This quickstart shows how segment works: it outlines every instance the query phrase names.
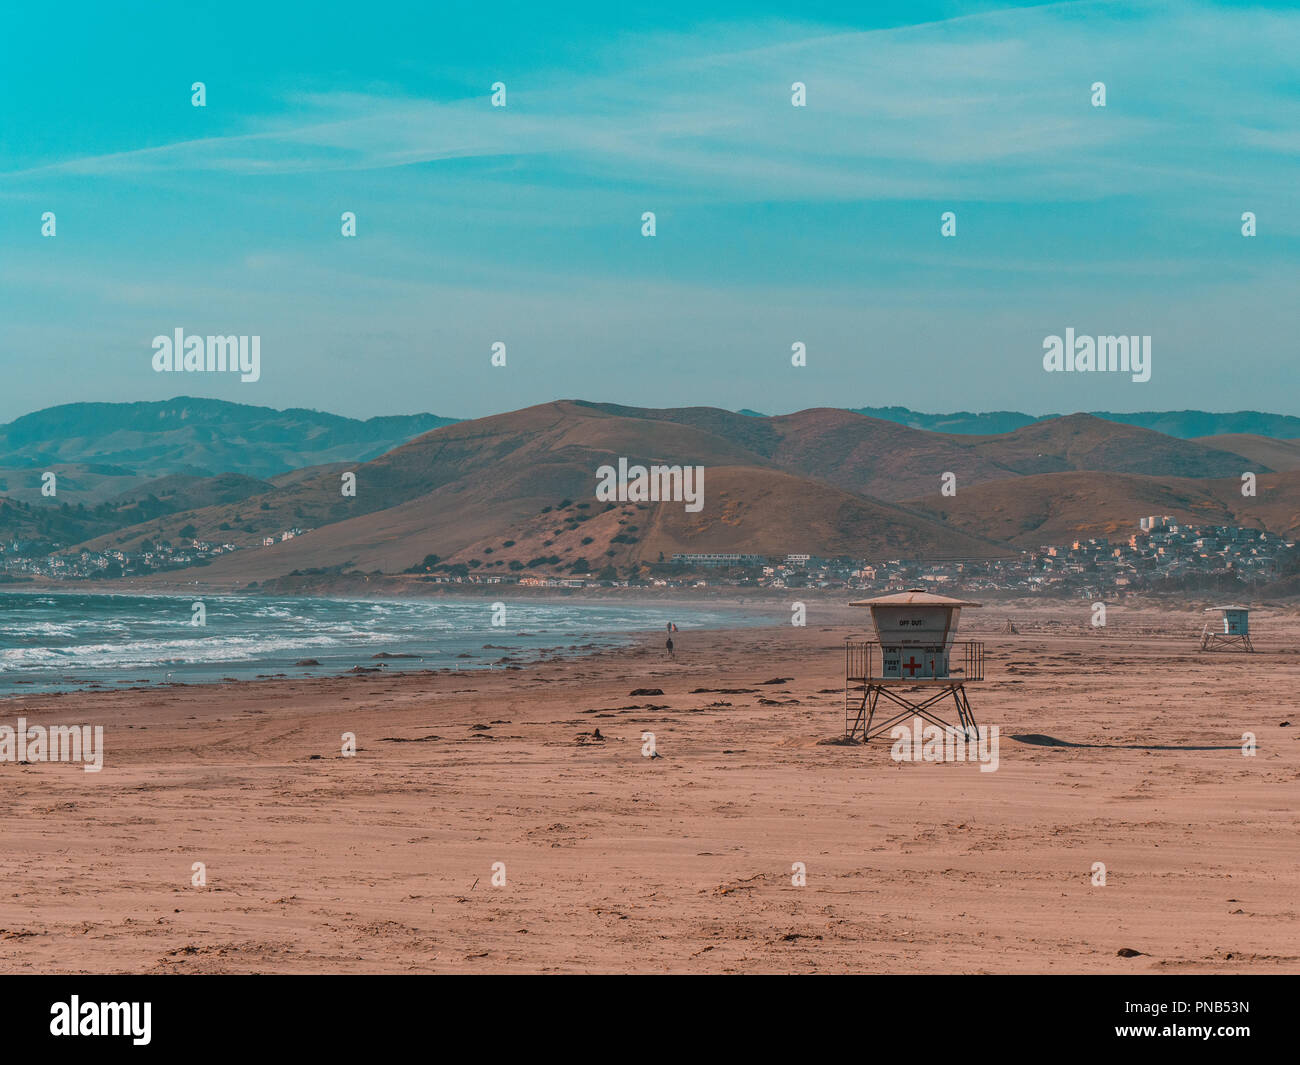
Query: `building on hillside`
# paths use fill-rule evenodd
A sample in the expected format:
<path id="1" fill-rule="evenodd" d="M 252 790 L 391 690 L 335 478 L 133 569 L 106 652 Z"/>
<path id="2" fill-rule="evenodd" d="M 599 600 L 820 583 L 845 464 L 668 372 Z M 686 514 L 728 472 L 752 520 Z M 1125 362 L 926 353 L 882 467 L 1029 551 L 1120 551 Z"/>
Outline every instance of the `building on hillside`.
<path id="1" fill-rule="evenodd" d="M 709 567 L 749 566 L 762 566 L 766 561 L 766 557 L 762 555 L 734 553 L 674 553 L 671 558 L 672 563 L 681 565 Z"/>

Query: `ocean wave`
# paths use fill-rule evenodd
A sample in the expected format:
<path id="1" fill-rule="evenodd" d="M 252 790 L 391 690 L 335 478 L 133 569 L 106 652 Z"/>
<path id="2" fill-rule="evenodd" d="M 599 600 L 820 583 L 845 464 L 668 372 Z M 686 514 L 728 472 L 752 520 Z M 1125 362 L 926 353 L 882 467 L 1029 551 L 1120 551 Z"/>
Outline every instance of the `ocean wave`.
<path id="1" fill-rule="evenodd" d="M 281 655 L 290 656 L 298 652 L 329 650 L 344 652 L 351 648 L 367 654 L 380 644 L 374 641 L 359 646 L 330 636 L 251 637 L 216 639 L 180 639 L 157 642 L 139 641 L 127 644 L 113 643 L 81 644 L 62 647 L 25 647 L 0 650 L 0 673 L 22 670 L 61 668 L 143 668 L 152 666 L 269 660 Z"/>
<path id="2" fill-rule="evenodd" d="M 375 602 L 337 599 L 269 599 L 234 596 L 77 595 L 7 597 L 0 625 L 0 675 L 6 689 L 25 673 L 48 685 L 55 675 L 76 684 L 130 677 L 135 680 L 184 668 L 208 675 L 244 675 L 288 669 L 296 659 L 316 657 L 328 668 L 368 662 L 375 652 L 422 656 L 425 664 L 454 662 L 461 653 L 474 657 L 461 665 L 487 665 L 492 656 L 482 645 L 510 642 L 513 654 L 529 656 L 544 647 L 576 642 L 615 645 L 636 631 L 661 631 L 670 620 L 684 629 L 748 623 L 740 612 L 610 604 L 508 603 L 508 627 L 493 626 L 490 603 L 404 600 Z M 191 627 L 192 605 L 201 601 L 206 605 L 206 628 Z M 420 659 L 407 659 L 404 664 L 415 668 Z M 389 668 L 400 669 L 404 663 L 396 660 Z"/>

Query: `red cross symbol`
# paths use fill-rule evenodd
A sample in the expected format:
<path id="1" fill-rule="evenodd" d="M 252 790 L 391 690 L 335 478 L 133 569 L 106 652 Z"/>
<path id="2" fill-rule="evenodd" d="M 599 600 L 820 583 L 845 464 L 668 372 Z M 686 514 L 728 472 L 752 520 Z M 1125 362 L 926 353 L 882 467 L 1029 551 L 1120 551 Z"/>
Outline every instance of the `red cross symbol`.
<path id="1" fill-rule="evenodd" d="M 909 659 L 908 663 L 903 664 L 903 668 L 908 669 L 911 677 L 914 677 L 916 671 L 922 667 L 922 663 L 917 662 L 913 654 Z"/>

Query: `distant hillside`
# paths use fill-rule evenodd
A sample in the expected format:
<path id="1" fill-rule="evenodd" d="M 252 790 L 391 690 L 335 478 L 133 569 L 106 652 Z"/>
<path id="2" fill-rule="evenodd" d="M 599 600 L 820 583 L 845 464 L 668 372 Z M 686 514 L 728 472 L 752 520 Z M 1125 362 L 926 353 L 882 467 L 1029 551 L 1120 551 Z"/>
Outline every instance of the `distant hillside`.
<path id="1" fill-rule="evenodd" d="M 937 433 L 832 407 L 773 417 L 702 407 L 651 409 L 582 401 L 558 401 L 495 416 L 439 426 L 368 460 L 320 462 L 270 476 L 177 474 L 123 487 L 120 466 L 66 466 L 58 502 L 31 495 L 30 476 L 18 476 L 29 495 L 0 512 L 0 534 L 137 553 L 144 541 L 178 543 L 194 538 L 248 548 L 205 563 L 205 576 L 235 582 L 344 571 L 421 572 L 435 564 L 484 573 L 627 571 L 681 552 L 809 553 L 825 557 L 908 558 L 992 557 L 1042 543 L 1133 529 L 1139 516 L 1155 512 L 1290 533 L 1300 525 L 1300 471 L 1277 474 L 1268 457 L 1293 470 L 1291 445 L 1251 434 L 1197 441 L 1081 414 L 1029 422 L 1005 433 Z M 680 502 L 607 504 L 595 498 L 596 469 L 621 458 L 640 464 L 698 465 L 705 467 L 705 506 L 692 514 Z M 102 500 L 82 508 L 63 499 L 64 483 Z M 1240 475 L 1247 470 L 1259 476 L 1258 500 L 1240 496 Z M 341 472 L 356 473 L 356 495 L 341 494 Z M 946 473 L 956 475 L 956 498 L 939 492 Z M 305 412 L 284 412 L 287 424 L 305 425 Z M 297 527 L 307 533 L 281 542 L 278 534 Z M 279 433 L 270 412 L 264 435 Z"/>
<path id="2" fill-rule="evenodd" d="M 1135 413 L 1091 412 L 1093 416 L 1111 422 L 1130 425 L 1155 431 L 1182 439 L 1189 439 L 1226 434 L 1250 434 L 1279 439 L 1300 438 L 1300 418 L 1252 411 L 1221 413 L 1188 410 L 1175 412 L 1139 412 Z M 855 413 L 929 431 L 959 434 L 996 434 L 1007 433 L 1031 424 L 1060 417 L 1056 414 L 1038 417 L 1007 411 L 982 413 L 958 412 L 947 414 L 925 414 L 902 407 L 869 407 L 853 409 Z"/>
<path id="3" fill-rule="evenodd" d="M 960 486 L 1042 473 L 1089 470 L 1177 477 L 1236 477 L 1247 465 L 1242 456 L 1132 426 L 1118 425 L 1082 414 L 1035 422 L 1008 433 L 986 436 L 940 433 L 922 430 L 836 408 L 815 408 L 788 415 L 761 418 L 711 408 L 645 409 L 608 404 L 576 404 L 620 416 L 691 426 L 734 442 L 780 469 L 829 482 L 844 490 L 897 501 L 938 491 L 942 473 L 953 472 Z M 1271 472 L 1271 468 L 1259 466 L 1254 472 Z"/>
<path id="4" fill-rule="evenodd" d="M 947 528 L 929 518 L 780 468 L 727 431 L 735 418 L 763 432 L 765 421 L 719 411 L 698 410 L 694 425 L 666 420 L 656 411 L 615 412 L 596 405 L 564 401 L 440 428 L 357 468 L 357 495 L 341 497 L 337 472 L 327 472 L 236 501 L 173 514 L 91 541 L 88 548 L 134 548 L 142 539 L 177 539 L 181 527 L 193 526 L 199 538 L 257 545 L 263 537 L 294 526 L 313 530 L 298 539 L 220 559 L 206 571 L 209 576 L 263 579 L 296 570 L 339 567 L 401 571 L 432 555 L 455 562 L 474 560 L 487 571 L 511 570 L 545 558 L 547 568 L 635 564 L 677 551 L 745 550 L 778 553 L 801 550 L 830 555 L 986 556 L 1004 553 L 999 544 Z M 606 506 L 594 500 L 595 469 L 620 457 L 643 463 L 697 464 L 706 467 L 706 506 L 700 514 L 687 514 L 682 504 Z"/>
<path id="5" fill-rule="evenodd" d="M 208 478 L 177 474 L 151 479 L 104 477 L 97 480 L 81 466 L 53 466 L 50 471 L 56 473 L 57 494 L 51 498 L 43 497 L 37 488 L 27 488 L 29 477 L 23 477 L 24 491 L 0 494 L 0 540 L 36 541 L 43 543 L 71 544 L 110 534 L 114 531 L 167 517 L 175 512 L 236 502 L 273 489 L 273 483 L 235 474 L 224 474 Z M 117 486 L 119 481 L 139 485 L 103 498 L 108 489 Z M 7 480 L 16 480 L 13 471 L 0 471 L 0 489 Z M 28 471 L 35 482 L 39 486 L 39 471 Z"/>
<path id="6" fill-rule="evenodd" d="M 797 548 L 825 557 L 992 557 L 1009 553 L 998 543 L 951 529 L 900 507 L 837 490 L 804 478 L 762 468 L 717 466 L 706 469 L 706 507 L 696 515 L 677 505 L 632 504 L 609 507 L 584 501 L 562 511 L 551 511 L 516 525 L 509 535 L 515 542 L 505 555 L 523 560 L 556 556 L 566 568 L 587 563 L 593 572 L 610 563 L 621 569 L 632 563 L 669 561 L 675 552 L 730 552 L 782 556 Z M 444 560 L 453 564 L 489 561 L 484 547 L 502 552 L 502 542 L 488 538 L 461 549 Z"/>
<path id="7" fill-rule="evenodd" d="M 1213 448 L 1226 450 L 1241 455 L 1262 466 L 1266 466 L 1278 471 L 1300 470 L 1300 440 L 1275 439 L 1252 434 L 1236 433 L 1199 438 L 1197 442 Z"/>
<path id="8" fill-rule="evenodd" d="M 1076 472 L 1036 476 L 979 485 L 959 491 L 955 497 L 910 500 L 909 506 L 959 530 L 1024 548 L 1067 543 L 1077 537 L 1124 537 L 1137 533 L 1137 518 L 1150 514 L 1167 515 L 1192 524 L 1232 525 L 1268 530 L 1284 536 L 1300 533 L 1300 471 L 1259 476 L 1256 497 L 1243 497 L 1239 478 L 1213 479 L 1168 478 Z"/>
<path id="9" fill-rule="evenodd" d="M 139 485 L 145 479 L 170 474 L 201 476 L 229 473 L 264 479 L 304 467 L 342 461 L 355 462 L 370 460 L 425 432 L 455 420 L 428 414 L 380 417 L 360 420 L 304 409 L 280 410 L 210 399 L 179 397 L 161 402 L 65 404 L 32 413 L 0 427 L 0 466 L 12 483 L 14 468 L 49 468 L 62 464 L 95 464 L 119 467 L 118 475 L 138 478 L 134 484 L 119 483 L 119 490 Z M 80 497 L 68 495 L 68 502 L 102 502 L 102 493 Z"/>
<path id="10" fill-rule="evenodd" d="M 913 428 L 937 432 L 961 434 L 995 434 L 1011 432 L 1041 419 L 1021 413 L 1004 411 L 983 413 L 975 413 L 962 411 L 949 414 L 929 414 L 917 412 L 904 407 L 877 407 L 853 408 L 852 412 L 869 417 L 893 422 Z"/>
<path id="11" fill-rule="evenodd" d="M 1139 426 L 1185 439 L 1224 434 L 1251 434 L 1280 439 L 1300 438 L 1300 418 L 1252 411 L 1225 413 L 1214 413 L 1199 411 L 1181 411 L 1177 412 L 1100 413 L 1096 416 L 1112 421 Z"/>
<path id="12" fill-rule="evenodd" d="M 59 503 L 95 506 L 111 500 L 151 480 L 128 468 L 102 463 L 60 462 L 30 466 L 0 466 L 0 496 L 26 503 L 48 503 L 48 498 L 42 495 L 43 474 L 54 473 L 54 483 Z"/>

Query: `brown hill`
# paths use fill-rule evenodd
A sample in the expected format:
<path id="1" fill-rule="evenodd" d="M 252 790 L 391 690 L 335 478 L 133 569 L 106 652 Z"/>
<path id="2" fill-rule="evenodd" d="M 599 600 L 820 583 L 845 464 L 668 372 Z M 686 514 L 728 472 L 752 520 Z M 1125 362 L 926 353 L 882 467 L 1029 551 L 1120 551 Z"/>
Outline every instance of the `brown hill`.
<path id="1" fill-rule="evenodd" d="M 1276 439 L 1253 434 L 1239 433 L 1197 438 L 1196 442 L 1208 447 L 1230 451 L 1245 457 L 1261 469 L 1267 467 L 1279 472 L 1300 469 L 1300 440 Z"/>
<path id="2" fill-rule="evenodd" d="M 113 506 L 124 511 L 135 505 L 142 505 L 155 501 L 171 510 L 192 509 L 226 503 L 235 503 L 270 490 L 272 483 L 236 473 L 228 473 L 209 477 L 175 474 L 152 479 L 115 497 L 110 501 Z"/>
<path id="3" fill-rule="evenodd" d="M 792 473 L 823 479 L 849 491 L 889 500 L 905 500 L 938 492 L 943 473 L 954 472 L 959 486 L 1043 473 L 1094 470 L 1168 477 L 1231 477 L 1247 468 L 1241 455 L 1137 427 L 1105 421 L 1087 414 L 1075 414 L 1028 425 L 1009 433 L 983 436 L 934 433 L 836 408 L 815 408 L 779 417 L 759 418 L 706 408 L 651 410 L 611 405 L 581 405 L 627 417 L 688 425 L 733 440 L 771 464 Z M 1271 466 L 1254 464 L 1255 473 L 1271 472 Z"/>
<path id="4" fill-rule="evenodd" d="M 624 455 L 633 463 L 665 461 L 706 465 L 763 464 L 763 460 L 722 438 L 683 426 L 666 427 L 640 419 L 619 418 L 562 401 L 501 415 L 455 424 L 430 432 L 371 461 L 346 468 L 356 474 L 356 496 L 341 495 L 341 469 L 335 464 L 298 479 L 282 478 L 274 490 L 226 505 L 198 508 L 89 542 L 89 548 L 130 547 L 145 538 L 171 538 L 177 528 L 193 523 L 200 539 L 226 539 L 242 545 L 259 543 L 263 537 L 294 526 L 317 529 L 416 502 L 444 488 L 455 488 L 454 495 L 494 497 L 508 515 L 515 500 L 530 514 L 532 505 L 553 504 L 566 495 L 592 496 L 596 467 Z"/>
<path id="5" fill-rule="evenodd" d="M 1077 537 L 1124 537 L 1138 531 L 1138 518 L 1151 514 L 1167 514 L 1185 522 L 1253 527 L 1288 536 L 1300 532 L 1300 471 L 1259 476 L 1256 498 L 1242 497 L 1240 478 L 1208 480 L 1158 478 L 1085 472 L 1038 475 L 959 489 L 956 497 L 915 499 L 910 506 L 960 530 L 1020 547 L 1067 543 Z"/>
<path id="6" fill-rule="evenodd" d="M 1277 481 L 1279 495 L 1267 504 L 1265 467 L 1223 450 L 1080 414 L 1033 424 L 1010 433 L 980 437 L 933 433 L 836 409 L 815 409 L 775 418 L 758 418 L 707 408 L 656 410 L 562 401 L 436 429 L 369 462 L 346 468 L 331 464 L 280 477 L 266 491 L 152 519 L 84 546 L 135 548 L 144 538 L 178 541 L 181 528 L 200 539 L 230 541 L 253 548 L 211 563 L 210 575 L 259 580 L 307 569 L 404 570 L 435 554 L 440 561 L 500 572 L 655 562 L 676 552 L 807 553 L 867 557 L 971 557 L 1002 553 L 999 543 L 1043 542 L 1133 524 L 1141 513 L 1162 512 L 1226 523 L 1243 510 L 1236 479 L 1245 466 L 1262 475 L 1257 521 L 1278 532 L 1291 528 L 1295 518 L 1277 498 L 1296 498 L 1293 487 Z M 692 516 L 679 504 L 606 507 L 594 499 L 596 468 L 622 458 L 641 464 L 703 465 L 706 470 L 705 510 Z M 262 538 L 295 527 L 311 530 L 307 535 L 263 549 Z M 948 500 L 938 493 L 944 472 L 957 475 L 958 496 Z M 339 492 L 343 472 L 356 473 L 356 497 Z"/>
<path id="7" fill-rule="evenodd" d="M 146 478 L 126 468 L 104 464 L 84 463 L 55 463 L 32 467 L 0 467 L 0 496 L 23 503 L 51 505 L 51 499 L 42 495 L 43 473 L 52 472 L 56 475 L 56 495 L 53 499 L 55 506 L 61 504 L 94 506 L 109 501 L 146 482 Z"/>
<path id="8" fill-rule="evenodd" d="M 639 562 L 670 561 L 674 552 L 729 552 L 780 555 L 801 551 L 828 557 L 989 557 L 1008 553 L 1002 546 L 945 526 L 898 506 L 871 501 L 804 478 L 752 467 L 707 467 L 704 510 L 692 515 L 679 503 L 604 504 L 593 500 L 590 468 L 584 465 L 559 479 L 538 482 L 531 473 L 520 473 L 514 483 L 445 486 L 424 497 L 379 513 L 339 523 L 273 548 L 252 550 L 220 561 L 204 572 L 214 578 L 237 574 L 260 580 L 298 570 L 337 567 L 398 572 L 434 554 L 440 563 L 462 564 L 477 572 L 598 572 L 608 564 L 622 570 Z M 586 495 L 561 490 L 576 480 L 587 488 Z"/>
<path id="9" fill-rule="evenodd" d="M 1243 469 L 1240 455 L 1132 425 L 1107 421 L 1088 414 L 1074 414 L 1022 427 L 1010 433 L 976 438 L 979 446 L 992 460 L 1019 475 L 1067 471 L 1103 471 L 1161 477 L 1207 478 L 1239 476 Z M 1253 472 L 1266 473 L 1273 470 L 1259 468 Z"/>
<path id="10" fill-rule="evenodd" d="M 754 467 L 709 467 L 705 473 L 706 506 L 698 513 L 687 512 L 682 504 L 602 504 L 583 501 L 517 524 L 511 533 L 512 544 L 480 542 L 462 549 L 446 561 L 498 568 L 543 557 L 554 557 L 554 567 L 586 572 L 580 561 L 595 572 L 608 563 L 621 569 L 634 563 L 670 562 L 674 553 L 725 552 L 778 556 L 801 551 L 825 557 L 988 557 L 1008 554 L 1001 545 L 950 529 L 898 506 L 857 496 L 808 479 Z M 490 562 L 483 548 L 493 549 Z"/>
<path id="11" fill-rule="evenodd" d="M 892 552 L 932 557 L 1000 553 L 997 545 L 945 528 L 926 518 L 772 468 L 763 457 L 703 428 L 657 419 L 629 417 L 575 403 L 561 402 L 441 428 L 356 468 L 357 496 L 342 497 L 337 469 L 238 502 L 179 513 L 88 543 L 90 548 L 133 547 L 145 538 L 177 540 L 180 528 L 192 525 L 200 539 L 227 539 L 250 547 L 288 527 L 311 528 L 308 535 L 218 560 L 206 570 L 213 578 L 240 574 L 258 580 L 299 569 L 348 567 L 391 571 L 412 566 L 431 554 L 499 569 L 548 557 L 569 565 L 584 556 L 593 567 L 657 559 L 660 552 L 736 550 L 758 553 L 800 551 L 826 555 Z M 594 499 L 595 469 L 622 456 L 632 462 L 704 465 L 706 509 L 699 515 L 688 515 L 680 503 L 643 506 L 643 520 L 622 522 Z M 568 500 L 567 521 L 546 516 Z"/>

